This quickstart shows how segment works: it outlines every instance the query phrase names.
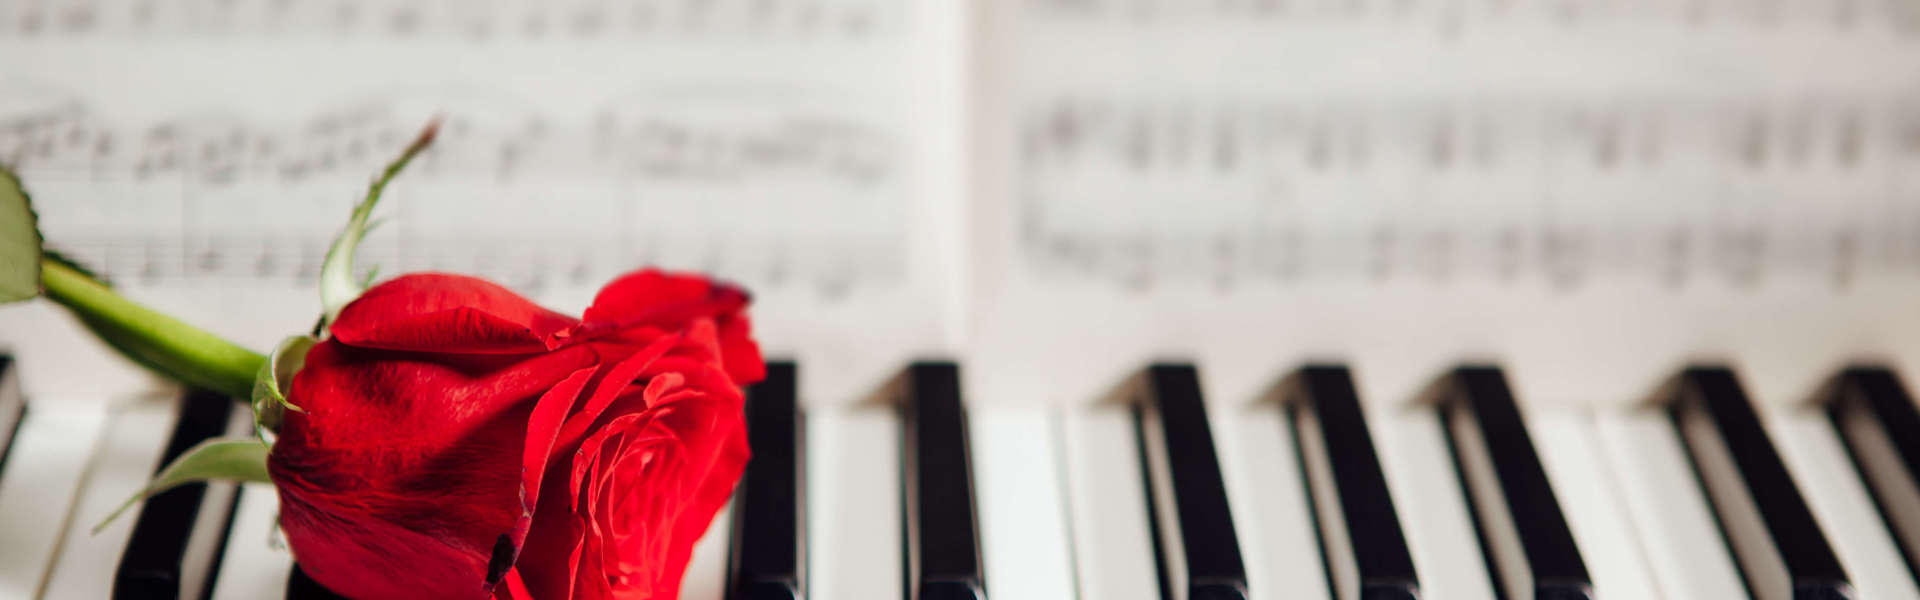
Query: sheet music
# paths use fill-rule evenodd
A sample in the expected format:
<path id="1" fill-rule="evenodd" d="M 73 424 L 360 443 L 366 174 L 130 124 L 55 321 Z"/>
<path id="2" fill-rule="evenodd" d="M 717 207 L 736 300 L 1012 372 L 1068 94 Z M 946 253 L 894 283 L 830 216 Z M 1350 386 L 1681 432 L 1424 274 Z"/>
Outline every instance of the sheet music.
<path id="1" fill-rule="evenodd" d="M 1863 356 L 1913 362 L 1920 326 L 1907 309 L 1920 287 L 1920 96 L 1920 7 L 1908 2 L 1773 0 L 1222 0 L 1001 0 L 982 10 L 978 173 L 969 343 L 984 368 L 1017 376 L 980 380 L 987 396 L 1088 398 L 1148 359 L 1198 359 L 1213 394 L 1230 406 L 1256 398 L 1291 366 L 1310 360 L 1351 361 L 1380 406 L 1404 405 L 1436 374 L 1463 359 L 1499 361 L 1536 403 L 1620 404 L 1640 399 L 1656 375 L 1696 357 L 1735 360 L 1764 399 L 1791 402 L 1839 361 Z"/>
<path id="2" fill-rule="evenodd" d="M 757 294 L 756 324 L 771 352 L 820 364 L 806 382 L 812 395 L 850 398 L 918 351 L 947 346 L 957 276 L 947 277 L 960 234 L 939 224 L 957 203 L 956 102 L 930 96 L 958 78 L 954 7 L 934 3 L 867 0 L 425 1 L 145 0 L 68 2 L 0 1 L 0 152 L 31 184 L 46 238 L 134 295 L 259 346 L 311 324 L 318 303 L 313 284 L 327 245 L 372 176 L 432 117 L 444 121 L 440 139 L 389 191 L 359 262 L 390 273 L 440 269 L 488 277 L 559 309 L 577 313 L 607 279 L 645 264 L 704 271 L 743 283 Z M 37 321 L 0 335 L 16 346 L 54 337 Z"/>
<path id="3" fill-rule="evenodd" d="M 334 0 L 311 2 L 288 0 L 90 0 L 75 2 L 14 0 L 0 7 L 0 31 L 23 38 L 92 36 L 100 38 L 198 36 L 259 38 L 292 35 L 396 39 L 415 38 L 514 39 L 662 38 L 791 41 L 809 38 L 860 40 L 899 36 L 908 4 L 870 0 L 670 0 L 631 2 L 604 0 L 568 0 L 560 2 L 529 2 L 517 0 Z"/>
<path id="4" fill-rule="evenodd" d="M 1649 2 L 1586 0 L 1528 3 L 1417 0 L 1309 2 L 1033 2 L 1000 2 L 1005 44 L 996 46 L 1000 134 L 988 156 L 1008 177 L 992 195 L 1011 199 L 1021 262 L 1059 277 L 1091 276 L 1138 288 L 1162 278 L 1255 279 L 1425 277 L 1541 278 L 1569 287 L 1609 269 L 1626 269 L 1678 285 L 1710 271 L 1748 285 L 1773 271 L 1816 270 L 1839 286 L 1870 268 L 1913 269 L 1914 220 L 1898 199 L 1904 174 L 1920 163 L 1920 76 L 1907 66 L 1920 41 L 1912 3 L 1739 1 Z M 1847 204 L 1849 210 L 1798 209 L 1814 202 Z"/>
<path id="5" fill-rule="evenodd" d="M 323 248 L 368 177 L 428 117 L 444 117 L 447 136 L 396 188 L 363 260 L 388 272 L 437 269 L 483 274 L 563 309 L 583 306 L 598 283 L 639 263 L 711 271 L 757 289 L 768 346 L 809 363 L 809 402 L 852 402 L 904 361 L 928 354 L 960 357 L 980 402 L 1077 402 L 1154 356 L 1202 358 L 1212 394 L 1250 399 L 1284 366 L 1315 357 L 1358 360 L 1363 382 L 1391 402 L 1463 355 L 1505 361 L 1519 388 L 1576 401 L 1624 402 L 1642 391 L 1641 375 L 1705 354 L 1748 364 L 1757 394 L 1787 398 L 1832 363 L 1865 353 L 1920 364 L 1920 191 L 1920 5 L 1904 0 L 995 0 L 990 2 L 843 0 L 462 1 L 102 0 L 79 2 L 0 0 L 0 159 L 18 165 L 35 187 L 48 237 L 147 300 L 262 346 L 314 311 L 311 284 Z M 5 331 L 6 341 L 47 336 L 38 325 Z"/>
<path id="6" fill-rule="evenodd" d="M 1920 271 L 1920 220 L 1898 186 L 1903 173 L 1920 164 L 1920 96 L 1861 100 L 1790 100 L 1773 103 L 1740 99 L 1622 98 L 1614 101 L 1574 98 L 1375 101 L 1364 97 L 1295 101 L 1267 98 L 1121 98 L 1062 98 L 1035 109 L 1016 127 L 1018 178 L 1010 184 L 1020 225 L 1016 243 L 1022 259 L 1047 276 L 1101 278 L 1131 290 L 1198 279 L 1207 285 L 1297 284 L 1314 280 L 1411 278 L 1437 285 L 1537 280 L 1567 290 L 1601 277 L 1645 277 L 1673 287 L 1700 284 L 1696 278 L 1751 288 L 1769 276 L 1813 275 L 1843 288 L 1862 276 Z"/>
<path id="7" fill-rule="evenodd" d="M 72 103 L 9 122 L 1 135 L 39 194 L 53 199 L 44 212 L 58 245 L 112 278 L 143 286 L 234 280 L 298 285 L 313 281 L 343 203 L 368 173 L 375 173 L 438 110 L 449 110 L 440 142 L 395 188 L 395 226 L 402 232 L 374 251 L 372 259 L 403 270 L 434 269 L 475 272 L 536 293 L 552 285 L 593 285 L 623 268 L 619 262 L 685 264 L 769 286 L 805 286 L 821 296 L 845 296 L 853 285 L 889 285 L 903 278 L 900 247 L 907 166 L 899 161 L 905 140 L 883 125 L 818 106 L 672 107 L 673 102 L 706 102 L 698 92 L 688 99 L 630 98 L 577 122 L 559 122 L 523 109 L 461 106 L 468 98 L 383 99 L 312 118 L 303 126 L 276 128 L 221 114 L 119 127 Z M 72 201 L 104 184 L 119 192 L 90 204 Z"/>

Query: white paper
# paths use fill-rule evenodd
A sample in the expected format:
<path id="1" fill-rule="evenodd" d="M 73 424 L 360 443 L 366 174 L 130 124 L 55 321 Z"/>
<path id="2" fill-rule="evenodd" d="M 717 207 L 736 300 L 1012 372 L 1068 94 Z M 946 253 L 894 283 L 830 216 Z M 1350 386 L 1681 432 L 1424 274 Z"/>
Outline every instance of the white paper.
<path id="1" fill-rule="evenodd" d="M 1213 396 L 1247 401 L 1305 359 L 1349 360 L 1382 402 L 1402 402 L 1446 365 L 1469 358 L 1504 361 L 1522 390 L 1575 402 L 1630 402 L 1687 359 L 1733 360 L 1765 401 L 1801 395 L 1838 362 L 1866 356 L 1920 367 L 1920 89 L 1920 7 L 1874 0 L 990 0 L 325 1 L 240 0 L 0 1 L 0 156 L 28 177 L 49 239 L 144 300 L 255 346 L 307 327 L 318 308 L 311 287 L 323 249 L 374 172 L 430 117 L 443 118 L 445 136 L 392 190 L 362 260 L 387 274 L 430 269 L 486 275 L 568 313 L 582 310 L 601 283 L 640 264 L 702 270 L 742 282 L 756 291 L 756 324 L 770 352 L 806 362 L 805 402 L 852 403 L 914 357 L 962 359 L 971 396 L 1084 403 L 1151 358 L 1199 359 Z M 25 348 L 72 327 L 8 308 L 0 342 Z M 71 362 L 22 355 L 27 370 Z"/>

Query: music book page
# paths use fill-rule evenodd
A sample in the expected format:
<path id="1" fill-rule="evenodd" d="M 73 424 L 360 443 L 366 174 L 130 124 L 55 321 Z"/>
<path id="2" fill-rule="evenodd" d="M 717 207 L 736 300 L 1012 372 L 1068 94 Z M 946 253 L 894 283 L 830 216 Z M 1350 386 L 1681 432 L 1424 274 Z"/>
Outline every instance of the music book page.
<path id="1" fill-rule="evenodd" d="M 436 269 L 486 277 L 576 315 L 613 276 L 644 265 L 708 272 L 746 285 L 756 294 L 755 324 L 771 355 L 806 360 L 808 395 L 843 398 L 870 387 L 913 356 L 950 348 L 959 299 L 960 6 L 883 0 L 490 1 L 214 0 L 48 2 L 6 0 L 0 8 L 0 160 L 15 166 L 32 189 L 46 239 L 141 299 L 260 348 L 311 326 L 318 309 L 317 270 L 327 247 L 373 176 L 432 118 L 442 120 L 442 136 L 389 190 L 359 262 L 387 274 Z M 64 343 L 36 318 L 4 334 L 11 345 Z"/>
<path id="2" fill-rule="evenodd" d="M 305 327 L 318 309 L 313 283 L 326 246 L 373 174 L 430 118 L 442 119 L 444 136 L 391 190 L 360 262 L 390 273 L 437 269 L 486 276 L 563 311 L 579 311 L 602 282 L 638 264 L 710 271 L 756 291 L 756 320 L 771 353 L 805 361 L 807 402 L 852 403 L 913 357 L 959 357 L 975 402 L 1080 403 L 1152 358 L 1199 359 L 1211 394 L 1248 401 L 1301 360 L 1352 360 L 1368 394 L 1398 404 L 1446 366 L 1470 356 L 1509 364 L 1519 391 L 1559 402 L 1619 402 L 1645 393 L 1647 373 L 1693 358 L 1735 358 L 1762 398 L 1799 394 L 1837 361 L 1867 355 L 1920 356 L 1920 172 L 1920 5 L 1890 0 L 914 0 L 409 0 L 96 0 L 81 2 L 0 1 L 0 159 L 19 168 L 34 192 L 48 239 L 138 297 L 257 347 Z M 78 344 L 46 306 L 6 314 L 5 344 Z"/>
<path id="3" fill-rule="evenodd" d="M 1746 368 L 1758 396 L 1779 401 L 1802 398 L 1837 362 L 1850 358 L 1916 355 L 1920 326 L 1913 304 L 1920 254 L 1920 72 L 1910 67 L 1920 45 L 1920 8 L 1901 2 L 1769 0 L 1222 0 L 999 0 L 983 9 L 977 40 L 976 194 L 972 214 L 969 345 L 977 367 L 1008 375 L 981 380 L 986 398 L 1017 395 L 1032 401 L 1089 398 L 1150 359 L 1196 359 L 1213 394 L 1248 403 L 1303 361 L 1350 362 L 1368 398 L 1399 406 L 1461 359 L 1504 363 L 1531 403 L 1623 403 L 1642 399 L 1663 372 L 1692 358 L 1729 359 Z"/>

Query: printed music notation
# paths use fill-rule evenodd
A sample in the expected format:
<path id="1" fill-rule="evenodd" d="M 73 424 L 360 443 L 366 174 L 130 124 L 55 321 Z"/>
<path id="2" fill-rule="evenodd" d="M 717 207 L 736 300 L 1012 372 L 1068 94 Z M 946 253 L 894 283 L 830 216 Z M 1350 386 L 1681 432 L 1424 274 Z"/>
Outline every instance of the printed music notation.
<path id="1" fill-rule="evenodd" d="M 1250 280 L 1287 283 L 1352 277 L 1366 281 L 1545 280 L 1562 289 L 1625 273 L 1679 287 L 1701 278 L 1756 286 L 1775 273 L 1813 274 L 1843 288 L 1868 271 L 1920 272 L 1920 176 L 1920 101 L 1920 97 L 1848 98 L 1614 98 L 1418 100 L 1414 99 L 1158 98 L 1086 95 L 1029 104 L 1017 126 L 1013 182 L 1020 250 L 1044 271 L 1113 281 L 1136 288 L 1203 278 L 1224 286 Z"/>
<path id="2" fill-rule="evenodd" d="M 1154 100 L 1090 96 L 1060 98 L 1027 111 L 1021 130 L 1023 168 L 1039 175 L 1058 165 L 1098 160 L 1131 171 L 1212 169 L 1224 173 L 1257 168 L 1366 171 L 1375 166 L 1432 170 L 1501 168 L 1504 164 L 1584 164 L 1599 170 L 1655 168 L 1668 161 L 1696 159 L 1748 170 L 1834 168 L 1857 168 L 1888 160 L 1920 163 L 1920 95 L 1873 100 L 1795 99 L 1773 102 L 1736 98 L 1548 99 L 1483 99 L 1447 100 L 1332 98 L 1321 101 L 1247 98 Z"/>
<path id="3" fill-rule="evenodd" d="M 1672 25 L 1699 30 L 1722 29 L 1817 28 L 1848 32 L 1878 28 L 1905 36 L 1920 36 L 1920 5 L 1903 0 L 1550 0 L 1535 2 L 1500 0 L 1024 0 L 1031 16 L 1049 20 L 1154 25 L 1205 23 L 1294 23 L 1317 26 L 1346 23 L 1401 25 L 1426 23 L 1432 30 L 1455 35 L 1472 29 L 1511 26 L 1542 26 L 1562 28 L 1657 25 Z"/>
<path id="4" fill-rule="evenodd" d="M 860 286 L 890 285 L 903 276 L 906 150 L 895 131 L 862 115 L 779 107 L 716 108 L 706 101 L 691 109 L 664 102 L 615 105 L 574 120 L 516 111 L 378 102 L 336 110 L 287 126 L 212 115 L 129 123 L 97 116 L 76 102 L 0 114 L 0 161 L 16 166 L 34 187 L 49 240 L 112 279 L 133 285 L 260 282 L 310 286 L 331 237 L 367 180 L 435 114 L 442 119 L 441 136 L 394 187 L 388 212 L 400 234 L 375 235 L 363 255 L 389 272 L 435 269 L 476 273 L 528 290 L 589 286 L 640 264 L 703 269 L 769 290 L 800 289 L 833 300 Z"/>
<path id="5" fill-rule="evenodd" d="M 522 173 L 638 179 L 741 180 L 801 173 L 853 187 L 872 187 L 893 176 L 897 143 L 888 132 L 855 118 L 790 111 L 769 111 L 759 115 L 732 113 L 723 118 L 690 118 L 650 109 L 598 111 L 588 123 L 560 124 L 538 116 L 512 115 L 485 121 L 456 112 L 445 114 L 441 142 L 421 159 L 421 172 L 454 171 L 508 180 Z M 436 110 L 409 119 L 375 105 L 318 117 L 292 127 L 269 127 L 218 116 L 126 125 L 96 118 L 76 102 L 11 114 L 0 110 L 0 160 L 23 170 L 147 179 L 185 176 L 199 185 L 217 186 L 243 179 L 272 178 L 286 183 L 367 171 L 412 137 Z"/>
<path id="6" fill-rule="evenodd" d="M 901 241 L 893 239 L 740 239 L 719 236 L 632 238 L 608 235 L 596 237 L 526 236 L 515 239 L 460 237 L 415 237 L 402 243 L 377 239 L 362 245 L 358 263 L 381 274 L 427 271 L 456 272 L 480 276 L 535 296 L 556 289 L 589 290 L 620 274 L 645 265 L 698 270 L 766 292 L 798 293 L 830 302 L 841 300 L 859 289 L 894 285 L 905 275 L 899 260 Z M 288 236 L 226 234 L 213 236 L 191 231 L 184 236 L 163 234 L 104 236 L 66 235 L 52 245 L 117 285 L 143 287 L 195 285 L 312 287 L 331 237 L 316 234 Z"/>
<path id="7" fill-rule="evenodd" d="M 78 36 L 252 36 L 315 35 L 402 39 L 453 38 L 481 42 L 497 39 L 570 40 L 693 37 L 807 39 L 864 39 L 897 33 L 902 3 L 883 0 L 567 0 L 558 2 L 533 0 L 0 0 L 0 38 L 54 38 Z"/>

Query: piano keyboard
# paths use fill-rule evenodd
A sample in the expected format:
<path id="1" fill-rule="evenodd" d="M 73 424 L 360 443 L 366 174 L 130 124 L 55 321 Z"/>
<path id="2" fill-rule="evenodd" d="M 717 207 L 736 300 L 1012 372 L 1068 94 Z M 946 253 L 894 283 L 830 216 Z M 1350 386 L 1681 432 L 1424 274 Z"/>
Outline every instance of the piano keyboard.
<path id="1" fill-rule="evenodd" d="M 1304 365 L 1258 402 L 1207 399 L 1195 364 L 1153 364 L 1105 398 L 1072 409 L 971 409 L 955 362 L 912 364 L 869 403 L 811 410 L 796 398 L 802 365 L 777 362 L 749 393 L 747 416 L 754 457 L 732 502 L 698 546 L 684 586 L 687 600 L 1327 599 L 1554 600 L 1582 598 L 1696 600 L 1920 599 L 1915 574 L 1920 568 L 1920 412 L 1894 372 L 1870 367 L 1846 369 L 1803 405 L 1773 409 L 1750 402 L 1735 371 L 1714 364 L 1680 368 L 1653 397 L 1631 407 L 1528 411 L 1497 365 L 1466 365 L 1443 375 L 1419 398 L 1397 403 L 1364 402 L 1353 372 L 1337 364 Z M 332 597 L 300 572 L 275 533 L 276 497 L 271 485 L 192 485 L 169 491 L 94 535 L 89 530 L 163 462 L 205 438 L 246 433 L 250 418 L 242 405 L 203 392 L 102 403 L 22 396 L 18 370 L 0 356 L 0 540 L 0 597 L 256 599 Z"/>

